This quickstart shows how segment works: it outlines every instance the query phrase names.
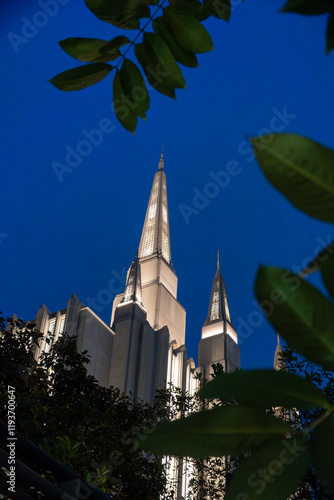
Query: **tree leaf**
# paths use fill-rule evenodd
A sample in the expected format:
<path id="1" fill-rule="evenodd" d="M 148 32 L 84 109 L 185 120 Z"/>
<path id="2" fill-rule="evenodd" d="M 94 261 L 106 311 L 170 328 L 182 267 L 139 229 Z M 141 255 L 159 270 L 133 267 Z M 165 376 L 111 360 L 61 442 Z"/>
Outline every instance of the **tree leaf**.
<path id="1" fill-rule="evenodd" d="M 326 41 L 327 39 L 326 46 L 326 51 L 328 55 L 330 52 L 334 47 L 334 14 L 331 14 L 329 17 L 327 26 Z"/>
<path id="2" fill-rule="evenodd" d="M 332 413 L 324 421 L 317 425 L 311 435 L 312 453 L 312 460 L 316 473 L 320 480 L 330 493 L 334 493 L 334 477 L 333 473 L 334 453 L 334 417 Z"/>
<path id="3" fill-rule="evenodd" d="M 175 59 L 179 62 L 185 66 L 192 67 L 198 67 L 198 62 L 195 54 L 180 47 L 171 33 L 162 16 L 158 18 L 154 19 L 153 24 L 154 31 L 165 41 L 172 53 Z"/>
<path id="4" fill-rule="evenodd" d="M 232 8 L 231 5 L 231 0 L 204 0 L 204 3 L 207 7 L 212 15 L 217 18 L 228 22 L 230 18 Z"/>
<path id="5" fill-rule="evenodd" d="M 117 71 L 114 78 L 113 85 L 113 100 L 114 110 L 117 118 L 124 128 L 130 132 L 134 133 L 137 125 L 138 115 L 134 109 L 124 100 L 124 91 L 122 87 L 120 71 Z"/>
<path id="6" fill-rule="evenodd" d="M 197 20 L 201 21 L 205 20 L 209 17 L 211 13 L 206 5 L 197 0 L 170 0 L 170 4 L 180 9 L 189 11 L 194 15 Z"/>
<path id="7" fill-rule="evenodd" d="M 147 79 L 153 88 L 163 94 L 167 96 L 175 99 L 175 92 L 174 88 L 171 88 L 164 84 L 163 79 L 152 70 L 152 60 L 149 54 L 143 44 L 136 44 L 135 47 L 135 54 L 138 60 L 143 69 Z"/>
<path id="8" fill-rule="evenodd" d="M 178 420 L 158 423 L 155 429 L 148 429 L 148 435 L 138 437 L 142 442 L 140 448 L 157 454 L 181 456 L 189 456 L 197 458 L 205 458 L 211 456 L 235 455 L 250 451 L 279 435 L 281 436 L 290 430 L 289 425 L 282 420 L 259 410 L 237 406 L 226 406 L 200 412 Z"/>
<path id="9" fill-rule="evenodd" d="M 164 8 L 164 17 L 171 30 L 174 37 L 178 44 L 186 50 L 197 53 L 204 53 L 210 51 L 214 48 L 211 37 L 209 33 L 196 18 L 195 16 L 188 11 L 180 9 L 172 5 Z"/>
<path id="10" fill-rule="evenodd" d="M 141 18 L 150 17 L 150 7 L 143 2 L 136 0 L 85 0 L 87 7 L 100 19 L 120 28 L 129 29 L 139 29 L 139 19 Z"/>
<path id="11" fill-rule="evenodd" d="M 334 151 L 305 137 L 294 134 L 270 134 L 251 139 L 256 156 L 262 170 L 267 178 L 281 193 L 287 197 L 292 204 L 309 215 L 327 222 L 334 222 Z"/>
<path id="12" fill-rule="evenodd" d="M 88 62 L 108 62 L 115 59 L 121 55 L 121 54 L 118 48 L 131 42 L 126 36 L 119 36 L 110 41 L 107 41 L 99 39 L 89 38 L 68 38 L 58 42 L 64 51 L 71 56 L 81 61 Z"/>
<path id="13" fill-rule="evenodd" d="M 230 485 L 227 490 L 225 500 L 245 499 L 250 500 L 285 500 L 293 494 L 306 474 L 308 466 L 311 460 L 310 444 L 307 440 L 294 437 L 289 439 L 279 440 L 274 440 L 258 449 L 249 457 L 245 458 L 234 474 Z M 239 497 L 239 493 L 244 495 Z"/>
<path id="14" fill-rule="evenodd" d="M 261 408 L 278 407 L 304 409 L 310 408 L 315 406 L 329 408 L 331 404 L 320 390 L 316 388 L 304 378 L 294 374 L 285 371 L 265 370 L 252 370 L 250 371 L 237 371 L 233 373 L 224 373 L 208 383 L 204 384 L 199 393 L 199 397 L 214 398 L 218 398 L 222 400 L 226 400 L 233 399 L 239 403 Z"/>
<path id="15" fill-rule="evenodd" d="M 69 91 L 79 90 L 90 86 L 98 82 L 107 76 L 109 72 L 114 68 L 107 64 L 97 62 L 77 67 L 73 69 L 67 70 L 57 75 L 50 80 L 51 83 L 60 90 Z"/>
<path id="16" fill-rule="evenodd" d="M 174 88 L 185 88 L 185 82 L 182 73 L 166 43 L 162 39 L 161 37 L 153 33 L 145 33 L 142 44 L 135 45 L 135 53 L 137 58 L 143 69 L 148 80 L 153 87 L 160 92 L 171 97 L 175 97 Z"/>
<path id="17" fill-rule="evenodd" d="M 121 86 L 125 95 L 133 104 L 133 109 L 141 118 L 146 119 L 146 112 L 149 108 L 150 102 L 144 79 L 138 67 L 130 60 L 125 58 L 122 65 L 120 72 Z"/>
<path id="18" fill-rule="evenodd" d="M 255 294 L 262 308 L 273 326 L 287 341 L 290 347 L 294 348 L 311 361 L 319 364 L 325 369 L 334 371 L 334 306 L 314 287 L 300 277 L 281 268 L 260 266 L 255 285 Z"/>
<path id="19" fill-rule="evenodd" d="M 333 12 L 333 4 L 332 0 L 289 0 L 282 8 L 279 12 L 291 12 L 300 14 L 313 16 L 314 15 L 319 15 L 323 14 L 327 12 Z"/>

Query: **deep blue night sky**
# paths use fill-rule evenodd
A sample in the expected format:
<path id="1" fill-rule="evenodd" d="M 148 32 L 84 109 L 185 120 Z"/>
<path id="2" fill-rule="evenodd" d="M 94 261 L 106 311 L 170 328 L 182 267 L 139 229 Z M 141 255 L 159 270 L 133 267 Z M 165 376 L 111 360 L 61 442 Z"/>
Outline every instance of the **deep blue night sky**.
<path id="1" fill-rule="evenodd" d="M 313 254 L 333 238 L 333 227 L 310 218 L 295 209 L 268 184 L 250 153 L 246 137 L 268 131 L 271 127 L 306 135 L 334 149 L 333 123 L 334 99 L 332 84 L 334 54 L 325 56 L 326 15 L 313 18 L 277 13 L 284 0 L 248 0 L 235 6 L 229 25 L 214 19 L 205 23 L 213 37 L 215 51 L 199 56 L 200 68 L 183 70 L 188 89 L 177 91 L 177 102 L 151 90 L 151 105 L 146 122 L 140 121 L 135 135 L 128 133 L 118 124 L 111 106 L 112 76 L 83 91 L 64 93 L 55 88 L 47 81 L 58 73 L 81 64 L 64 53 L 56 42 L 72 35 L 110 39 L 122 32 L 94 18 L 82 0 L 63 0 L 56 14 L 48 17 L 45 25 L 27 33 L 26 22 L 46 19 L 35 15 L 42 10 L 39 1 L 20 1 L 1 3 L 2 28 L 0 40 L 2 59 L 1 83 L 2 113 L 1 123 L 2 201 L 0 232 L 1 275 L 1 309 L 5 315 L 17 314 L 25 319 L 32 319 L 43 302 L 52 312 L 65 307 L 73 292 L 86 304 L 96 299 L 100 317 L 109 324 L 112 302 L 101 305 L 102 290 L 112 286 L 111 295 L 123 289 L 122 277 L 136 255 L 154 173 L 158 167 L 161 145 L 164 140 L 173 266 L 179 278 L 178 299 L 187 311 L 187 354 L 196 359 L 201 328 L 206 318 L 215 271 L 217 248 L 221 253 L 221 268 L 225 278 L 232 319 L 241 339 L 241 361 L 244 368 L 272 366 L 277 337 L 255 305 L 253 286 L 257 268 L 262 263 L 299 270 Z M 100 126 L 102 120 L 108 127 L 101 142 L 59 181 L 52 166 L 54 162 L 64 163 L 68 147 L 75 150 L 88 132 Z M 214 195 L 186 222 L 180 210 L 180 203 L 193 207 L 194 192 L 208 193 L 213 174 L 224 171 L 231 160 L 236 167 L 225 187 L 216 188 Z M 28 33 L 30 37 L 15 45 L 11 34 L 22 36 Z"/>

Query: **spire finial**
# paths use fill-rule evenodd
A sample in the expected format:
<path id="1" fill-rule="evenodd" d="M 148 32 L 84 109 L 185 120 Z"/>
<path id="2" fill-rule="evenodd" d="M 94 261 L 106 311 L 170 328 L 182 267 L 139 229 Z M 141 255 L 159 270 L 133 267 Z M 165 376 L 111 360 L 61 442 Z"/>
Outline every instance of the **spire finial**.
<path id="1" fill-rule="evenodd" d="M 163 170 L 164 166 L 163 151 L 164 143 L 162 143 L 161 158 L 160 156 L 159 166 L 159 170 Z"/>
<path id="2" fill-rule="evenodd" d="M 219 253 L 219 249 L 217 252 L 217 271 L 221 270 L 220 269 L 220 262 Z"/>
<path id="3" fill-rule="evenodd" d="M 280 335 L 278 331 L 277 334 L 277 345 L 280 345 Z"/>

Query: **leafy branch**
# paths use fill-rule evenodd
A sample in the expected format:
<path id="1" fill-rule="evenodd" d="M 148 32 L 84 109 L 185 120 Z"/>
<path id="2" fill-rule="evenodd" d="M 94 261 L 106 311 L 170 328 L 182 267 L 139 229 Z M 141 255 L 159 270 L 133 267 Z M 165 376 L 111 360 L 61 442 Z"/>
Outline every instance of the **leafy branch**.
<path id="1" fill-rule="evenodd" d="M 135 131 L 139 117 L 145 120 L 150 101 L 145 81 L 137 64 L 126 57 L 130 49 L 134 47 L 134 54 L 145 75 L 146 79 L 152 88 L 165 95 L 175 99 L 175 88 L 185 88 L 185 81 L 179 64 L 189 67 L 198 67 L 197 55 L 213 50 L 212 38 L 201 22 L 212 16 L 222 20 L 229 21 L 231 10 L 230 0 L 188 0 L 167 0 L 160 0 L 115 0 L 85 0 L 86 5 L 97 18 L 118 28 L 138 31 L 132 41 L 126 36 L 118 36 L 109 41 L 92 38 L 68 38 L 59 42 L 62 49 L 69 55 L 88 64 L 64 71 L 50 80 L 52 84 L 60 90 L 71 91 L 83 89 L 100 81 L 115 69 L 113 85 L 113 103 L 116 116 L 125 129 L 131 132 Z M 126 45 L 124 53 L 119 50 Z M 144 18 L 148 20 L 141 27 Z M 142 39 L 140 44 L 138 40 L 142 34 Z M 153 32 L 147 29 L 153 27 Z M 162 15 L 157 17 L 160 10 Z M 115 61 L 114 65 L 108 64 Z"/>

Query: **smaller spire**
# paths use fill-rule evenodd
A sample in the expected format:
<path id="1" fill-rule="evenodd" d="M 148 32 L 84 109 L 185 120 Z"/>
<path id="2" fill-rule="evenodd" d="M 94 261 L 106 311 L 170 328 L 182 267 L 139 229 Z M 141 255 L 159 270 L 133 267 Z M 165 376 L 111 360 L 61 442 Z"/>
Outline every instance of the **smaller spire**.
<path id="1" fill-rule="evenodd" d="M 159 170 L 163 170 L 164 166 L 163 150 L 164 144 L 163 142 L 162 144 L 162 148 L 161 155 L 159 163 Z"/>
<path id="2" fill-rule="evenodd" d="M 138 257 L 138 251 L 136 257 L 131 265 L 126 285 L 124 297 L 121 303 L 132 302 L 136 302 L 142 306 L 142 295 L 141 276 L 140 265 Z"/>
<path id="3" fill-rule="evenodd" d="M 215 321 L 220 320 L 228 321 L 231 324 L 230 312 L 228 303 L 225 283 L 220 268 L 219 251 L 218 249 L 217 258 L 217 270 L 214 278 L 211 295 L 209 308 L 208 315 L 206 321 L 203 326 L 205 326 Z"/>

